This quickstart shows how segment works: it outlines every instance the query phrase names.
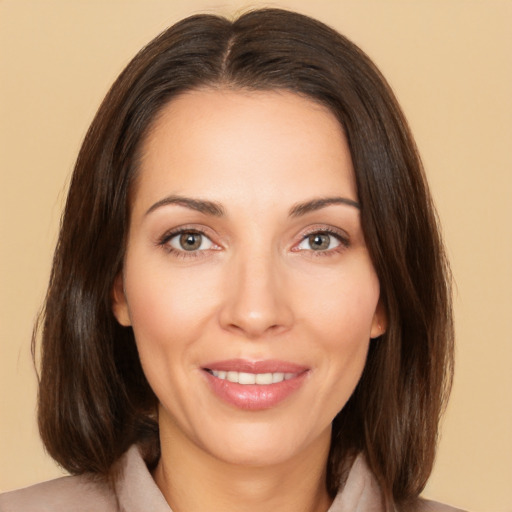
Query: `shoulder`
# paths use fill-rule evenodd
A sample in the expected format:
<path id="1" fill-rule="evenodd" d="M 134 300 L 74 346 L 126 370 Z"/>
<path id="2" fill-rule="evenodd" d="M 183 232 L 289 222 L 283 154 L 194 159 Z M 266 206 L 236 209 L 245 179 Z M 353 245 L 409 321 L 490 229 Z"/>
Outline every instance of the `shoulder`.
<path id="1" fill-rule="evenodd" d="M 382 499 L 382 494 L 378 484 L 363 455 L 359 454 L 354 461 L 351 467 L 344 485 L 336 497 L 331 507 L 328 512 L 342 512 L 355 510 L 369 512 L 383 512 Z M 422 498 L 420 498 L 407 505 L 403 505 L 394 508 L 403 512 L 465 512 L 460 509 Z"/>
<path id="2" fill-rule="evenodd" d="M 0 495 L 0 512 L 89 512 L 93 510 L 97 512 L 116 512 L 117 508 L 115 494 L 110 489 L 107 484 L 86 475 L 64 477 L 34 485 L 26 488 L 5 493 Z"/>

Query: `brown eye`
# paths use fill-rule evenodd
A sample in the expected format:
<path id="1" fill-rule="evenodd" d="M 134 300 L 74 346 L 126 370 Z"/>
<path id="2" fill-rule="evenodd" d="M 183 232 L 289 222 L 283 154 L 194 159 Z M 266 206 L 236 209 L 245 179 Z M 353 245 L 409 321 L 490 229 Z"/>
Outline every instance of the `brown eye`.
<path id="1" fill-rule="evenodd" d="M 183 231 L 185 232 L 178 233 L 170 238 L 167 243 L 175 250 L 189 252 L 207 250 L 213 247 L 212 241 L 206 236 L 199 232 L 191 231 Z"/>
<path id="2" fill-rule="evenodd" d="M 318 231 L 305 236 L 296 249 L 303 251 L 326 252 L 337 248 L 341 245 L 348 245 L 341 237 L 342 236 L 333 233 L 322 231 Z"/>
<path id="3" fill-rule="evenodd" d="M 312 250 L 326 250 L 330 248 L 331 240 L 331 236 L 327 234 L 316 233 L 308 236 L 308 241 L 309 245 Z"/>
<path id="4" fill-rule="evenodd" d="M 185 233 L 180 236 L 179 241 L 181 248 L 187 251 L 197 250 L 201 245 L 202 235 L 195 233 Z"/>

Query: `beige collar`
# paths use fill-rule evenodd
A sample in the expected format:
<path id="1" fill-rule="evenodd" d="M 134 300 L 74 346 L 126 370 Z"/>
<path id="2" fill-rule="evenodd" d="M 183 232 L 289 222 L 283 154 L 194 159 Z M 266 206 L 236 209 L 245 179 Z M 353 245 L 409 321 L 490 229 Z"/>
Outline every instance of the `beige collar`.
<path id="1" fill-rule="evenodd" d="M 123 471 L 116 484 L 116 492 L 120 510 L 124 512 L 140 512 L 148 510 L 155 512 L 173 512 L 155 483 L 142 458 L 137 447 L 133 445 L 123 457 L 122 463 Z M 354 462 L 342 491 L 337 495 L 328 512 L 382 512 L 380 493 L 376 482 L 365 462 L 363 457 L 359 455 Z"/>

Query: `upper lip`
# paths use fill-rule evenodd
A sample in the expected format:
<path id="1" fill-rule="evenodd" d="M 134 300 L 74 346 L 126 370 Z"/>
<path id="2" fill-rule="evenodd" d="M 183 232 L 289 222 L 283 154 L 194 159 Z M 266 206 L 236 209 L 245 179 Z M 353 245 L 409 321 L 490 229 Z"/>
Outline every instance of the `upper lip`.
<path id="1" fill-rule="evenodd" d="M 265 360 L 253 361 L 242 359 L 229 359 L 231 360 L 216 361 L 204 365 L 202 369 L 218 371 L 233 371 L 259 374 L 266 373 L 276 373 L 280 372 L 285 373 L 301 373 L 309 369 L 305 366 L 294 363 L 280 360 Z"/>

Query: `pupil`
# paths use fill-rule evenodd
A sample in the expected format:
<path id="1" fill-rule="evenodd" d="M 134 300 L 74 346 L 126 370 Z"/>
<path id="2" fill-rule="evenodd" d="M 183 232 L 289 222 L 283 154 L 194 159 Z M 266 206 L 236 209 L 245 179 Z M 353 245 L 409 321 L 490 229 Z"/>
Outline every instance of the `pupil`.
<path id="1" fill-rule="evenodd" d="M 316 250 L 325 250 L 329 248 L 330 242 L 329 236 L 325 234 L 314 234 L 309 237 L 310 244 L 313 249 Z"/>
<path id="2" fill-rule="evenodd" d="M 184 250 L 191 251 L 199 248 L 201 244 L 201 235 L 193 233 L 186 233 L 181 235 L 180 240 L 180 244 Z"/>

